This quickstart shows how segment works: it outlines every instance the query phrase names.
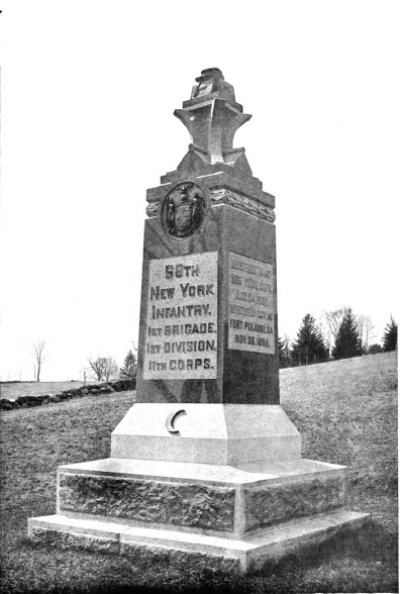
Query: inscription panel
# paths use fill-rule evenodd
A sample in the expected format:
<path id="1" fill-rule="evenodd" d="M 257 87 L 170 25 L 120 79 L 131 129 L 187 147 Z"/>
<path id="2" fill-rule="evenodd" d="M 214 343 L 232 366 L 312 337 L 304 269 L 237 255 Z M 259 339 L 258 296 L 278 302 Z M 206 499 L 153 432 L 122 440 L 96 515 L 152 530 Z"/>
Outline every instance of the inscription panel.
<path id="1" fill-rule="evenodd" d="M 274 291 L 273 268 L 270 264 L 230 252 L 229 257 L 229 281 L 228 348 L 236 350 L 256 352 L 267 354 L 275 354 L 275 324 L 276 302 Z"/>
<path id="2" fill-rule="evenodd" d="M 217 375 L 217 251 L 205 253 L 153 260 L 149 264 L 149 280 L 143 374 L 144 380 L 169 379 L 215 379 Z"/>

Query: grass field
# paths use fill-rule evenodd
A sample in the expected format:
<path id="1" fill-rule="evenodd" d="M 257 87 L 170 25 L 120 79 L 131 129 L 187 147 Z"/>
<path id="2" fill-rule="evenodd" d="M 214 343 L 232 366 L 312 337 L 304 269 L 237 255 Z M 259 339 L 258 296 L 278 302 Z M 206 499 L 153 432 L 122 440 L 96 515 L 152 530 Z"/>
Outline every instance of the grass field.
<path id="1" fill-rule="evenodd" d="M 85 383 L 78 381 L 67 381 L 63 382 L 4 382 L 0 384 L 0 398 L 5 398 L 10 400 L 14 400 L 20 396 L 34 396 L 48 394 L 55 394 L 82 387 Z M 95 383 L 94 380 L 89 380 L 86 384 Z"/>
<path id="2" fill-rule="evenodd" d="M 191 567 L 179 570 L 150 560 L 141 560 L 134 564 L 125 559 L 104 554 L 32 546 L 26 537 L 28 517 L 55 513 L 56 494 L 55 483 L 57 465 L 107 457 L 110 451 L 110 433 L 134 401 L 134 392 L 96 396 L 38 408 L 2 412 L 1 417 L 1 502 L 2 592 L 89 592 L 187 592 L 234 591 L 243 593 L 370 592 L 397 592 L 397 400 L 396 359 L 394 354 L 383 354 L 339 362 L 281 371 L 281 394 L 283 406 L 303 435 L 303 457 L 348 465 L 350 469 L 349 492 L 349 509 L 373 513 L 373 522 L 369 528 L 349 535 L 336 537 L 322 547 L 316 547 L 248 576 L 235 578 Z"/>

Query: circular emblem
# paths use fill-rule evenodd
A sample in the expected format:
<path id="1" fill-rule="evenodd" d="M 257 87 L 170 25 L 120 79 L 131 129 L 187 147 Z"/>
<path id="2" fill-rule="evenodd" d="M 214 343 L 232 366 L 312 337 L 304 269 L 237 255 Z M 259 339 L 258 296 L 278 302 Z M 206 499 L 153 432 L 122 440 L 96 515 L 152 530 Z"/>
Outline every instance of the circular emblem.
<path id="1" fill-rule="evenodd" d="M 206 202 L 201 188 L 192 182 L 184 182 L 174 187 L 168 194 L 164 200 L 161 214 L 163 226 L 167 233 L 173 237 L 180 238 L 185 238 L 193 234 L 201 225 L 205 216 L 206 206 Z"/>

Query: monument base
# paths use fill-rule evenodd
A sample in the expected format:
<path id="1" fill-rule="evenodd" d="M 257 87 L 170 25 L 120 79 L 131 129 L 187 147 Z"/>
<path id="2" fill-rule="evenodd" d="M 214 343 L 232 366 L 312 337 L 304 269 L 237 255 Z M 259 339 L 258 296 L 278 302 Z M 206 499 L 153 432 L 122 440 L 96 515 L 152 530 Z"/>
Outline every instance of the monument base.
<path id="1" fill-rule="evenodd" d="M 301 459 L 301 435 L 280 405 L 185 403 L 139 403 L 133 405 L 111 435 L 111 457 L 118 458 L 179 462 L 226 466 L 242 467 L 249 464 L 297 459 Z M 168 429 L 167 418 L 174 419 L 174 426 Z"/>
<path id="2" fill-rule="evenodd" d="M 168 557 L 170 563 L 193 562 L 241 572 L 262 566 L 267 560 L 275 560 L 306 545 L 326 540 L 342 529 L 358 527 L 369 520 L 369 515 L 345 511 L 346 467 L 299 459 L 290 461 L 256 464 L 241 468 L 213 465 L 110 458 L 91 462 L 63 466 L 58 468 L 57 515 L 29 519 L 29 535 L 34 541 L 56 543 L 63 547 L 81 547 L 110 552 L 136 558 L 147 552 Z"/>
<path id="3" fill-rule="evenodd" d="M 359 528 L 369 521 L 369 515 L 347 511 L 341 511 L 321 517 L 308 519 L 298 523 L 269 530 L 263 534 L 243 539 L 234 539 L 168 530 L 161 530 L 137 527 L 111 522 L 73 518 L 57 515 L 36 518 L 29 520 L 29 534 L 33 541 L 44 544 L 54 544 L 66 548 L 85 548 L 95 551 L 105 551 L 129 557 L 133 560 L 152 554 L 152 561 L 154 557 L 167 558 L 169 564 L 183 564 L 187 567 L 191 565 L 198 567 L 211 567 L 224 571 L 245 573 L 250 569 L 260 569 L 267 561 L 276 561 L 290 553 L 295 553 L 307 546 L 323 542 L 341 531 Z"/>

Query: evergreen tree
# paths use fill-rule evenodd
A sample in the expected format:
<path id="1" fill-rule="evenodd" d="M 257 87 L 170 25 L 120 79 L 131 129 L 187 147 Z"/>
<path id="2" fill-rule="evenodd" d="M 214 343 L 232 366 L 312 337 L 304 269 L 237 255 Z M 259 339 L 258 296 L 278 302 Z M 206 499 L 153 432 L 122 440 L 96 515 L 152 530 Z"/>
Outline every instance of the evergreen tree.
<path id="1" fill-rule="evenodd" d="M 317 326 L 314 318 L 308 313 L 303 319 L 292 350 L 292 360 L 295 365 L 306 365 L 320 362 L 328 359 L 328 351 L 324 343 L 321 331 Z"/>
<path id="2" fill-rule="evenodd" d="M 332 354 L 334 359 L 339 359 L 355 357 L 363 354 L 363 348 L 362 350 L 361 339 L 357 327 L 357 321 L 350 307 L 346 312 L 341 323 L 335 342 L 335 345 Z"/>
<path id="3" fill-rule="evenodd" d="M 120 379 L 131 379 L 136 378 L 137 370 L 137 363 L 135 354 L 130 350 L 125 358 L 123 366 L 120 370 Z"/>
<path id="4" fill-rule="evenodd" d="M 382 341 L 383 345 L 383 352 L 387 352 L 395 350 L 397 346 L 397 339 L 398 327 L 394 320 L 392 316 L 391 316 L 389 321 L 385 328 L 383 339 Z"/>

